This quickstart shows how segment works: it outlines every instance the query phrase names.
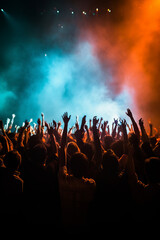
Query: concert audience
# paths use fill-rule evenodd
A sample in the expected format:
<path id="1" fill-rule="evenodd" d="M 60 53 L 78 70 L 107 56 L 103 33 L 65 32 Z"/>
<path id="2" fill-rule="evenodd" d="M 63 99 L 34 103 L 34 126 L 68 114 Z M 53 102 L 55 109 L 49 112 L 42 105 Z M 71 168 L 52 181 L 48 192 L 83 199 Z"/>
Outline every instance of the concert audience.
<path id="1" fill-rule="evenodd" d="M 61 122 L 54 122 L 50 124 L 44 121 L 44 116 L 42 113 L 42 120 L 39 118 L 36 126 L 31 127 L 31 123 L 27 121 L 18 130 L 17 125 L 13 131 L 13 118 L 12 125 L 4 125 L 0 119 L 0 192 L 1 196 L 0 201 L 0 209 L 1 221 L 9 223 L 14 221 L 24 224 L 51 224 L 58 229 L 65 229 L 68 233 L 72 233 L 76 230 L 81 231 L 87 231 L 96 227 L 104 228 L 107 222 L 136 222 L 149 222 L 158 221 L 160 214 L 160 135 L 157 129 L 154 136 L 152 123 L 149 122 L 150 133 L 147 133 L 142 118 L 137 124 L 130 109 L 127 109 L 126 116 L 131 124 L 128 124 L 126 120 L 118 119 L 113 121 L 111 131 L 108 121 L 104 121 L 95 117 L 90 121 L 88 126 L 84 115 L 80 125 L 76 118 L 75 124 L 72 128 L 68 129 L 68 125 L 71 117 L 66 113 L 63 114 L 62 119 L 64 126 L 61 130 Z"/>

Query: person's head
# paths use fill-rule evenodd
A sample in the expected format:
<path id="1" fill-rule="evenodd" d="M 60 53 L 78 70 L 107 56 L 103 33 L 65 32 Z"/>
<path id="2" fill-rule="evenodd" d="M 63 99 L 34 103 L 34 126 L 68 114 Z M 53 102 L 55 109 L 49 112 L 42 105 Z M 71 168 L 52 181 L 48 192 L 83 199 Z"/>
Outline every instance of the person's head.
<path id="1" fill-rule="evenodd" d="M 89 164 L 88 159 L 86 155 L 80 152 L 76 152 L 78 153 L 74 153 L 71 158 L 70 162 L 70 166 L 71 172 L 75 177 L 79 178 L 86 177 L 88 170 Z"/>
<path id="2" fill-rule="evenodd" d="M 12 142 L 14 146 L 15 149 L 17 142 L 18 138 L 18 134 L 14 133 L 8 133 L 8 136 Z"/>
<path id="3" fill-rule="evenodd" d="M 34 162 L 39 164 L 43 164 L 41 165 L 45 164 L 47 156 L 47 149 L 44 144 L 38 144 L 34 146 L 30 151 L 30 157 L 33 163 Z"/>
<path id="4" fill-rule="evenodd" d="M 94 152 L 93 144 L 86 142 L 83 144 L 83 150 L 82 151 L 87 157 L 89 161 L 91 161 L 93 156 Z"/>
<path id="5" fill-rule="evenodd" d="M 9 152 L 5 155 L 4 159 L 4 163 L 7 169 L 12 170 L 10 171 L 14 171 L 18 170 L 21 163 L 21 156 L 17 150 L 14 150 Z"/>
<path id="6" fill-rule="evenodd" d="M 103 169 L 106 174 L 112 176 L 110 175 L 114 176 L 118 174 L 119 172 L 119 164 L 117 155 L 110 149 L 103 154 L 102 163 Z"/>
<path id="7" fill-rule="evenodd" d="M 106 150 L 110 149 L 110 147 L 113 142 L 113 140 L 112 136 L 108 136 L 107 134 L 104 138 L 103 145 L 105 150 L 108 151 Z"/>
<path id="8" fill-rule="evenodd" d="M 145 167 L 149 183 L 153 184 L 156 183 L 160 183 L 160 158 L 156 157 L 151 157 L 145 160 Z"/>
<path id="9" fill-rule="evenodd" d="M 134 132 L 130 132 L 128 135 L 128 139 L 130 144 L 135 146 L 139 145 L 139 141 L 137 136 Z"/>
<path id="10" fill-rule="evenodd" d="M 74 153 L 79 152 L 80 152 L 80 150 L 78 146 L 75 142 L 69 142 L 67 145 L 67 154 L 71 157 Z"/>
<path id="11" fill-rule="evenodd" d="M 39 144 L 43 143 L 41 139 L 38 135 L 33 135 L 29 138 L 28 143 L 29 144 L 27 144 L 29 148 L 30 149 L 31 149 L 38 144 Z"/>
<path id="12" fill-rule="evenodd" d="M 124 152 L 124 148 L 123 147 L 124 145 L 122 140 L 118 140 L 114 142 L 113 142 L 110 147 L 110 149 L 112 149 L 115 154 L 119 157 L 121 157 L 122 156 Z"/>

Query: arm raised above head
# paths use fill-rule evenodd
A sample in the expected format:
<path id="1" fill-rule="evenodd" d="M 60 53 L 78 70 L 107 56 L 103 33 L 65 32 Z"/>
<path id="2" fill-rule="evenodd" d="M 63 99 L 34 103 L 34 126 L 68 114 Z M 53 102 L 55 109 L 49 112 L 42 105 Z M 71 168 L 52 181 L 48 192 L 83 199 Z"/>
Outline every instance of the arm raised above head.
<path id="1" fill-rule="evenodd" d="M 61 143 L 60 145 L 59 156 L 60 162 L 59 162 L 61 167 L 65 166 L 66 160 L 65 148 L 67 140 L 67 135 L 68 123 L 71 117 L 71 114 L 68 118 L 68 114 L 69 113 L 65 112 L 62 117 L 64 123 L 64 127 L 62 135 Z"/>
<path id="2" fill-rule="evenodd" d="M 139 143 L 140 141 L 140 132 L 137 124 L 130 109 L 128 107 L 126 114 L 130 119 L 132 123 L 134 131 L 138 138 Z"/>

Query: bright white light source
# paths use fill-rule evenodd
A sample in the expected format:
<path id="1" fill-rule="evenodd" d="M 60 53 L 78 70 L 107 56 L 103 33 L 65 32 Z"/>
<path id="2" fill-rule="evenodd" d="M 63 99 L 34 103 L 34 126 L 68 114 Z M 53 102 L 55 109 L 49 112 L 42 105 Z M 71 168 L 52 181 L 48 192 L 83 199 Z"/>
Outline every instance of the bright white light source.
<path id="1" fill-rule="evenodd" d="M 84 15 L 88 14 L 84 11 L 81 13 Z"/>
<path id="2" fill-rule="evenodd" d="M 47 54 L 45 52 L 45 57 L 47 57 Z"/>

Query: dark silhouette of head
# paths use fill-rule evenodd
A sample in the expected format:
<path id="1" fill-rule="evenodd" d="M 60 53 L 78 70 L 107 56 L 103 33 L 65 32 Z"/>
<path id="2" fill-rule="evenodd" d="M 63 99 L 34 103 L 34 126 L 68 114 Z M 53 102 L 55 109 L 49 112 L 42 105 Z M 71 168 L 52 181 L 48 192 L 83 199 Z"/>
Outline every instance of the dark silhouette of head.
<path id="1" fill-rule="evenodd" d="M 86 155 L 80 152 L 76 152 L 78 153 L 73 154 L 71 158 L 70 163 L 71 172 L 75 177 L 80 178 L 84 177 L 86 176 L 88 171 L 89 165 L 88 159 Z"/>
<path id="2" fill-rule="evenodd" d="M 30 149 L 37 145 L 37 144 L 41 144 L 42 142 L 41 138 L 37 135 L 33 135 L 29 138 L 28 143 L 28 145 L 29 149 Z"/>
<path id="3" fill-rule="evenodd" d="M 119 172 L 119 167 L 118 158 L 114 152 L 110 149 L 108 151 L 103 154 L 102 162 L 103 170 L 104 171 L 106 175 L 112 176 L 116 176 Z"/>
<path id="4" fill-rule="evenodd" d="M 94 154 L 94 152 L 93 145 L 91 143 L 85 142 L 83 145 L 83 150 L 82 151 L 87 157 L 89 161 L 91 161 Z"/>
<path id="5" fill-rule="evenodd" d="M 110 149 L 110 147 L 114 140 L 113 140 L 112 136 L 110 136 L 106 135 L 104 138 L 103 145 L 105 150 L 108 151 L 106 150 Z"/>
<path id="6" fill-rule="evenodd" d="M 130 132 L 128 135 L 128 139 L 130 144 L 134 146 L 135 146 L 139 145 L 139 141 L 137 136 L 134 132 Z"/>
<path id="7" fill-rule="evenodd" d="M 117 156 L 120 157 L 122 156 L 124 152 L 122 151 L 124 151 L 123 148 L 124 150 L 123 145 L 124 147 L 123 142 L 122 140 L 118 140 L 114 142 L 113 142 L 110 147 Z"/>
<path id="8" fill-rule="evenodd" d="M 7 169 L 9 169 L 11 171 L 16 171 L 18 170 L 21 163 L 21 156 L 17 150 L 14 150 L 9 152 L 5 155 L 4 159 L 4 163 Z"/>
<path id="9" fill-rule="evenodd" d="M 44 144 L 38 144 L 34 146 L 30 151 L 30 157 L 32 161 L 38 164 L 45 164 L 47 156 L 47 149 Z"/>
<path id="10" fill-rule="evenodd" d="M 75 142 L 69 142 L 67 145 L 67 154 L 71 157 L 74 153 L 79 152 L 80 152 L 80 150 L 78 146 Z"/>

